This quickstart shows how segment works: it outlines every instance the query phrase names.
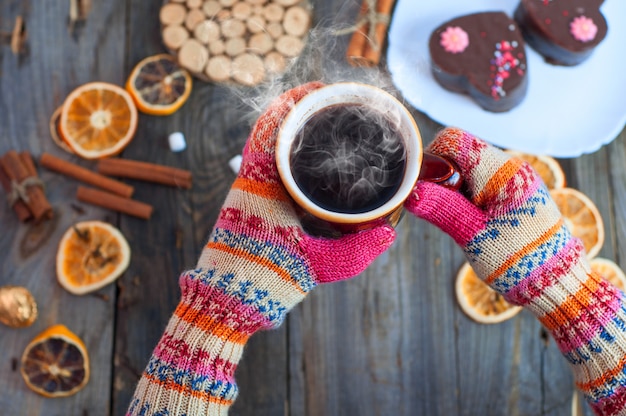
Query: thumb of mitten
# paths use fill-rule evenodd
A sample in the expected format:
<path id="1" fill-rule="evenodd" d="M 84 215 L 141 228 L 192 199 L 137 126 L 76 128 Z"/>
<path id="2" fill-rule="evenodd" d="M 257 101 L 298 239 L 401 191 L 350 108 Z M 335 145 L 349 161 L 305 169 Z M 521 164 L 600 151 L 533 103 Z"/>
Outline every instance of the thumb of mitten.
<path id="1" fill-rule="evenodd" d="M 342 280 L 358 275 L 362 272 L 381 254 L 390 247 L 395 239 L 396 233 L 393 227 L 384 225 L 356 233 L 345 235 L 337 239 L 329 239 L 313 237 L 305 234 L 301 243 L 307 255 L 317 281 L 321 283 L 325 283 Z"/>
<path id="2" fill-rule="evenodd" d="M 426 220 L 439 228 L 454 239 L 457 244 L 464 246 L 475 236 L 478 231 L 484 228 L 487 217 L 479 208 L 474 205 L 459 192 L 433 183 L 420 181 L 415 188 L 405 203 L 405 208 L 418 217 Z"/>

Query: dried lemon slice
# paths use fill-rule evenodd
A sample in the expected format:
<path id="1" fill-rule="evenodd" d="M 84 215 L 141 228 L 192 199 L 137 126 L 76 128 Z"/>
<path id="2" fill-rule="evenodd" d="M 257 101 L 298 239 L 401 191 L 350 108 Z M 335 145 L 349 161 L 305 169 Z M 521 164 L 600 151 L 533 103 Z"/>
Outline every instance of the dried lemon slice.
<path id="1" fill-rule="evenodd" d="M 114 281 L 125 271 L 129 264 L 130 258 L 130 248 L 126 240 L 120 231 L 108 223 L 97 221 L 87 221 L 76 224 L 67 230 L 60 242 L 57 254 L 57 278 L 59 282 L 65 289 L 74 294 L 81 295 L 97 290 Z"/>
<path id="2" fill-rule="evenodd" d="M 589 261 L 591 269 L 598 274 L 623 291 L 626 291 L 626 276 L 620 267 L 612 261 L 608 259 L 599 257 L 595 257 Z"/>
<path id="3" fill-rule="evenodd" d="M 76 393 L 85 386 L 89 378 L 89 359 L 85 345 L 79 337 L 63 325 L 54 325 L 35 337 L 27 346 L 22 354 L 20 371 L 28 387 L 32 390 L 46 397 L 65 397 Z"/>
<path id="4" fill-rule="evenodd" d="M 130 94 L 141 112 L 152 115 L 169 115 L 178 110 L 187 101 L 192 89 L 192 80 L 188 71 L 179 66 L 175 58 L 167 54 L 158 54 L 144 59 L 136 65 L 128 79 L 126 89 Z"/>
<path id="5" fill-rule="evenodd" d="M 517 151 L 509 150 L 504 151 L 513 156 L 528 162 L 535 170 L 549 189 L 558 189 L 566 187 L 566 178 L 563 170 L 559 162 L 552 157 L 545 155 L 534 155 Z"/>
<path id="6" fill-rule="evenodd" d="M 471 318 L 477 322 L 487 324 L 493 324 L 501 322 L 511 318 L 521 311 L 522 307 L 510 304 L 497 292 L 492 289 L 477 277 L 470 264 L 466 262 L 460 269 L 457 275 L 455 289 L 457 300 L 462 310 Z"/>
<path id="7" fill-rule="evenodd" d="M 605 236 L 603 221 L 599 211 L 593 202 L 585 195 L 580 191 L 570 188 L 563 188 L 561 189 L 555 189 L 550 191 L 551 195 L 562 214 L 566 224 L 574 236 L 581 239 L 589 259 L 595 257 L 601 249 L 604 242 Z"/>

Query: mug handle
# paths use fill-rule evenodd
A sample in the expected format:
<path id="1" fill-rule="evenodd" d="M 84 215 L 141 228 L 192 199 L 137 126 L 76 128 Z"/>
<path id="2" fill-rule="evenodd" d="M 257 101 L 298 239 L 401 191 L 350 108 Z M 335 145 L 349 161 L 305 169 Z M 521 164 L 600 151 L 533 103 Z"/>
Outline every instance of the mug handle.
<path id="1" fill-rule="evenodd" d="M 462 187 L 463 181 L 458 168 L 454 163 L 442 157 L 424 151 L 423 155 L 422 164 L 419 175 L 418 180 L 433 182 L 445 187 L 458 191 Z"/>

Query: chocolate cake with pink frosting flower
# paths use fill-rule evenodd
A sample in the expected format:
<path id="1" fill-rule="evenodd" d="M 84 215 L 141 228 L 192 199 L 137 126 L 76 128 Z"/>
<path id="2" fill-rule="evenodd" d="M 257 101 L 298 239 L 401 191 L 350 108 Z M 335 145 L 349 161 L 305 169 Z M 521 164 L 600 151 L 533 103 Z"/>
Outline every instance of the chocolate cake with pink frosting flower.
<path id="1" fill-rule="evenodd" d="M 527 44 L 543 56 L 546 62 L 557 65 L 573 66 L 579 64 L 587 59 L 606 36 L 608 28 L 606 20 L 600 11 L 603 0 L 521 0 L 515 12 L 514 17 L 521 29 Z"/>
<path id="2" fill-rule="evenodd" d="M 467 94 L 483 108 L 492 112 L 500 112 L 509 111 L 520 103 L 526 95 L 527 87 L 527 63 L 523 36 L 514 20 L 502 12 L 481 12 L 458 17 L 440 25 L 431 33 L 429 44 L 432 73 L 437 82 L 447 89 L 455 92 Z"/>

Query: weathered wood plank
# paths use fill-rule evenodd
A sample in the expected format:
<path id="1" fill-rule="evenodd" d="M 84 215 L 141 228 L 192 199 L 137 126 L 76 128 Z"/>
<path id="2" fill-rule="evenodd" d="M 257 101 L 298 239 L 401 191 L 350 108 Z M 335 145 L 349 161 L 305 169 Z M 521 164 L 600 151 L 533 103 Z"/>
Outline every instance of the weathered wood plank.
<path id="1" fill-rule="evenodd" d="M 0 326 L 0 350 L 4 352 L 0 370 L 4 376 L 0 380 L 0 407 L 3 413 L 17 415 L 55 414 L 109 414 L 113 333 L 114 286 L 97 292 L 102 297 L 70 295 L 56 283 L 55 268 L 56 247 L 62 234 L 75 222 L 88 219 L 105 219 L 109 213 L 86 206 L 83 213 L 72 208 L 77 184 L 49 171 L 40 170 L 40 175 L 46 184 L 46 192 L 55 211 L 55 219 L 36 227 L 17 223 L 13 213 L 6 208 L 0 211 L 2 241 L 0 246 L 1 284 L 19 284 L 30 288 L 38 302 L 40 317 L 30 328 L 16 330 Z M 123 0 L 94 4 L 90 21 L 90 29 L 73 38 L 66 28 L 69 3 L 25 2 L 3 2 L 0 6 L 3 29 L 18 13 L 24 16 L 28 33 L 26 54 L 18 58 L 3 46 L 0 50 L 0 92 L 0 154 L 10 149 L 31 151 L 36 160 L 44 150 L 87 166 L 91 165 L 66 154 L 53 143 L 48 132 L 48 120 L 55 109 L 72 89 L 86 81 L 101 80 L 120 83 L 122 79 L 117 68 L 109 64 L 123 58 L 125 9 Z M 83 339 L 88 349 L 91 361 L 91 380 L 79 394 L 63 400 L 45 399 L 30 391 L 22 380 L 14 360 L 19 358 L 25 346 L 35 334 L 55 323 L 63 323 Z M 114 223 L 117 216 L 108 216 Z"/>
<path id="2" fill-rule="evenodd" d="M 606 228 L 611 231 L 611 241 L 613 248 L 614 259 L 622 268 L 626 268 L 626 161 L 626 128 L 612 143 L 607 146 L 607 150 L 609 157 L 609 164 L 605 168 L 608 173 L 604 175 L 602 174 L 597 175 L 610 183 L 611 194 L 607 196 L 613 201 L 610 208 L 611 216 L 611 221 L 606 223 Z"/>

